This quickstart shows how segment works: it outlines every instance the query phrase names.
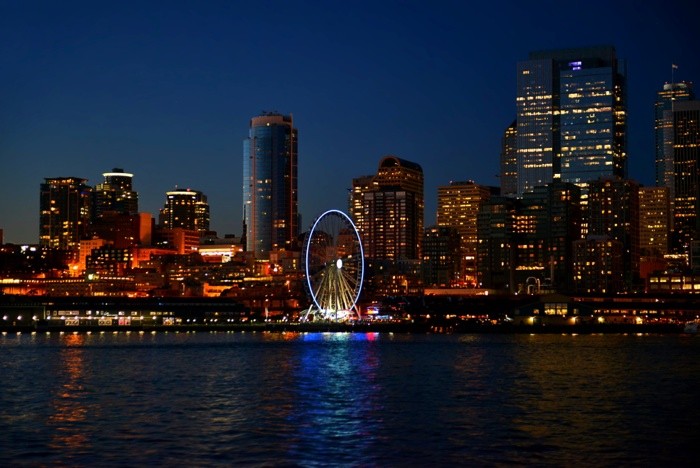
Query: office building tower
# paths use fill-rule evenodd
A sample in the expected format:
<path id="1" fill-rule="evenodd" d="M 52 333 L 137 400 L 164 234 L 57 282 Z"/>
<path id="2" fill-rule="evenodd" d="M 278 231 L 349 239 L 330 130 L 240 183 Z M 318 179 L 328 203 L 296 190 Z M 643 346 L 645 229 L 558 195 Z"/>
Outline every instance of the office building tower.
<path id="1" fill-rule="evenodd" d="M 458 264 L 460 271 L 460 279 L 467 285 L 475 286 L 477 281 L 476 266 L 477 240 L 477 217 L 482 204 L 497 192 L 497 188 L 478 185 L 472 181 L 464 181 L 460 182 L 454 181 L 447 186 L 438 186 L 437 225 L 454 228 L 460 234 L 460 258 Z"/>
<path id="2" fill-rule="evenodd" d="M 574 242 L 574 260 L 573 264 L 574 290 L 579 293 L 606 294 L 613 294 L 625 291 L 625 270 L 623 258 L 623 243 L 608 236 L 589 235 L 586 239 L 579 239 Z"/>
<path id="3" fill-rule="evenodd" d="M 639 184 L 632 180 L 610 177 L 599 179 L 590 183 L 587 209 L 588 229 L 588 235 L 600 237 L 605 236 L 610 239 L 621 242 L 623 266 L 627 276 L 625 280 L 627 287 L 633 286 L 638 279 L 640 255 L 639 230 Z"/>
<path id="4" fill-rule="evenodd" d="M 250 120 L 249 136 L 243 143 L 243 226 L 247 251 L 252 252 L 257 259 L 269 259 L 270 251 L 284 249 L 291 250 L 296 248 L 296 242 L 299 232 L 297 173 L 298 162 L 297 150 L 298 130 L 294 128 L 292 116 L 273 113 L 265 113 Z"/>
<path id="5" fill-rule="evenodd" d="M 617 59 L 614 47 L 603 46 L 599 47 L 532 52 L 528 61 L 518 62 L 517 91 L 517 192 L 519 196 L 537 186 L 546 185 L 555 179 L 575 183 L 585 189 L 587 182 L 606 176 L 626 176 L 627 166 L 626 139 L 626 107 L 625 62 Z"/>
<path id="6" fill-rule="evenodd" d="M 456 229 L 446 226 L 431 226 L 425 230 L 422 245 L 422 263 L 423 281 L 426 286 L 431 286 L 448 287 L 459 279 L 460 261 L 460 236 Z"/>
<path id="7" fill-rule="evenodd" d="M 353 178 L 352 183 L 352 187 L 349 192 L 348 212 L 356 226 L 362 226 L 364 223 L 364 194 L 371 191 L 375 190 L 378 185 L 374 182 L 376 176 L 372 175 L 360 176 L 362 177 Z"/>
<path id="8" fill-rule="evenodd" d="M 477 246 L 477 287 L 490 289 L 503 290 L 507 292 L 515 292 L 514 267 L 514 240 L 513 235 L 516 216 L 521 201 L 512 197 L 496 196 L 483 203 L 477 217 L 477 231 L 478 235 Z"/>
<path id="9" fill-rule="evenodd" d="M 574 184 L 556 181 L 546 186 L 538 187 L 523 195 L 520 212 L 516 218 L 514 233 L 516 238 L 515 261 L 515 278 L 518 284 L 525 284 L 530 277 L 535 278 L 540 285 L 546 285 L 559 291 L 570 291 L 572 286 L 573 242 L 581 237 L 581 189 Z"/>
<path id="10" fill-rule="evenodd" d="M 195 231 L 200 236 L 204 235 L 209 229 L 209 207 L 206 195 L 199 191 L 190 189 L 182 190 L 175 190 L 166 192 L 166 201 L 163 209 L 160 210 L 159 219 L 159 226 L 163 229 L 172 229 L 179 228 L 191 231 Z"/>
<path id="11" fill-rule="evenodd" d="M 673 120 L 673 112 L 676 102 L 686 101 L 695 99 L 692 83 L 682 82 L 678 83 L 665 83 L 662 90 L 658 91 L 654 108 L 655 116 L 655 153 L 656 175 L 656 186 L 667 187 L 670 192 L 670 199 L 674 200 L 674 180 L 673 147 L 674 143 Z"/>
<path id="12" fill-rule="evenodd" d="M 500 194 L 507 196 L 518 194 L 517 169 L 517 121 L 513 121 L 505 131 L 502 139 L 501 146 L 500 173 Z"/>
<path id="13" fill-rule="evenodd" d="M 92 188 L 87 185 L 87 179 L 72 177 L 61 177 L 59 178 L 45 178 L 45 182 L 40 185 L 40 245 L 48 248 L 70 250 L 78 252 L 81 239 L 86 235 L 90 219 L 91 192 Z"/>
<path id="14" fill-rule="evenodd" d="M 92 217 L 93 221 L 98 219 L 106 212 L 114 212 L 122 214 L 135 215 L 138 213 L 138 194 L 133 189 L 132 184 L 133 174 L 124 172 L 124 170 L 119 168 L 115 168 L 110 172 L 103 173 L 104 182 L 96 185 L 93 191 L 93 200 Z"/>
<path id="15" fill-rule="evenodd" d="M 668 187 L 640 187 L 639 192 L 639 248 L 641 256 L 655 258 L 662 257 L 669 252 L 669 239 L 671 212 L 669 193 Z"/>
<path id="16" fill-rule="evenodd" d="M 693 241 L 700 240 L 700 100 L 675 102 L 673 112 L 673 151 L 674 173 L 673 213 L 674 249 L 676 253 L 689 254 L 689 250 Z"/>
<path id="17" fill-rule="evenodd" d="M 423 172 L 420 165 L 394 156 L 387 156 L 380 161 L 377 175 L 370 180 L 365 177 L 354 179 L 351 200 L 357 200 L 362 209 L 353 213 L 364 247 L 365 256 L 369 258 L 394 262 L 406 260 L 420 260 L 423 231 L 424 198 L 423 191 Z"/>

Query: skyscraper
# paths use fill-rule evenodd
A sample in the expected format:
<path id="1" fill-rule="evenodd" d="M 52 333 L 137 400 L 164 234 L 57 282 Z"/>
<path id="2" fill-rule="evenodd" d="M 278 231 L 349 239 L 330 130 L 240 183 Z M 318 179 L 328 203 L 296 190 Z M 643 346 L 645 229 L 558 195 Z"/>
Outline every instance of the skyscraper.
<path id="1" fill-rule="evenodd" d="M 453 227 L 460 234 L 460 260 L 457 264 L 463 281 L 470 284 L 475 285 L 477 281 L 476 269 L 477 239 L 477 217 L 482 204 L 488 200 L 492 194 L 496 193 L 496 189 L 476 184 L 472 181 L 454 181 L 446 186 L 438 186 L 437 226 Z"/>
<path id="2" fill-rule="evenodd" d="M 201 236 L 209 230 L 209 207 L 206 196 L 202 192 L 195 190 L 188 189 L 184 190 L 175 190 L 166 192 L 166 201 L 163 209 L 160 210 L 159 221 L 160 228 L 171 229 L 180 228 L 191 231 L 195 231 Z"/>
<path id="3" fill-rule="evenodd" d="M 518 193 L 517 171 L 517 121 L 513 121 L 507 128 L 502 139 L 501 149 L 500 172 L 500 184 L 501 188 L 500 193 L 505 196 L 514 195 Z"/>
<path id="4" fill-rule="evenodd" d="M 243 227 L 246 240 L 246 250 L 254 253 L 255 258 L 268 260 L 270 251 L 281 249 L 292 250 L 299 233 L 297 173 L 297 147 L 298 131 L 294 128 L 292 116 L 273 113 L 265 113 L 250 120 L 249 136 L 243 143 Z"/>
<path id="5" fill-rule="evenodd" d="M 79 251 L 81 238 L 86 234 L 90 219 L 90 205 L 92 188 L 87 185 L 87 179 L 72 177 L 62 177 L 58 178 L 45 178 L 45 182 L 40 185 L 40 244 L 49 248 Z"/>
<path id="6" fill-rule="evenodd" d="M 639 202 L 640 188 L 637 182 L 631 180 L 612 177 L 599 179 L 591 183 L 589 189 L 589 197 L 587 209 L 588 229 L 588 236 L 602 236 L 622 242 L 622 257 L 624 269 L 627 276 L 625 280 L 628 286 L 632 286 L 638 279 L 640 262 L 639 223 Z"/>
<path id="7" fill-rule="evenodd" d="M 95 186 L 93 193 L 93 201 L 92 218 L 95 220 L 101 217 L 103 213 L 110 211 L 122 214 L 135 215 L 138 213 L 138 194 L 133 189 L 132 184 L 133 174 L 124 172 L 124 170 L 119 168 L 115 168 L 110 172 L 103 173 L 104 182 Z"/>
<path id="8" fill-rule="evenodd" d="M 674 173 L 673 228 L 675 236 L 674 245 L 676 252 L 688 254 L 692 242 L 700 239 L 700 101 L 684 101 L 675 103 L 673 111 L 673 151 Z"/>
<path id="9" fill-rule="evenodd" d="M 584 188 L 589 181 L 606 176 L 626 177 L 627 165 L 626 142 L 626 123 L 625 62 L 617 59 L 614 47 L 602 46 L 597 47 L 531 52 L 529 60 L 518 63 L 517 89 L 517 161 L 518 195 L 531 191 L 534 187 L 548 184 L 555 179 L 575 183 Z"/>
<path id="10" fill-rule="evenodd" d="M 423 232 L 424 199 L 423 188 L 423 172 L 420 165 L 394 156 L 387 156 L 380 161 L 377 175 L 370 179 L 366 177 L 353 179 L 354 186 L 351 197 L 351 209 L 362 238 L 366 257 L 381 260 L 387 260 L 395 262 L 403 260 L 420 260 Z M 363 208 L 359 210 L 354 209 L 354 201 Z"/>
<path id="11" fill-rule="evenodd" d="M 660 257 L 667 254 L 669 249 L 669 226 L 671 217 L 671 213 L 669 195 L 669 189 L 666 187 L 640 187 L 639 192 L 639 224 L 640 254 L 647 257 Z"/>
<path id="12" fill-rule="evenodd" d="M 655 142 L 656 186 L 667 187 L 670 192 L 670 200 L 674 199 L 674 185 L 673 146 L 674 142 L 673 131 L 673 112 L 676 102 L 685 101 L 694 99 L 692 83 L 682 82 L 678 83 L 665 83 L 662 90 L 658 91 L 655 106 Z"/>

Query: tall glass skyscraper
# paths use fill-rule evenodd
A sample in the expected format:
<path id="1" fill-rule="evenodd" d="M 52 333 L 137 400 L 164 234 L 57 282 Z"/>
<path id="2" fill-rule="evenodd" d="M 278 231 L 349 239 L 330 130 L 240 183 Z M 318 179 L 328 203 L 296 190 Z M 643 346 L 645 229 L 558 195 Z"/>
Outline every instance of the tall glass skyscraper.
<path id="1" fill-rule="evenodd" d="M 533 52 L 527 61 L 519 62 L 517 84 L 517 192 L 519 196 L 537 186 L 545 185 L 557 179 L 585 187 L 589 181 L 608 176 L 625 177 L 627 173 L 626 126 L 625 62 L 616 58 L 615 48 L 608 46 Z"/>
<path id="2" fill-rule="evenodd" d="M 87 179 L 75 177 L 61 177 L 57 178 L 45 178 L 45 182 L 40 185 L 40 244 L 45 247 L 78 251 L 80 244 L 80 240 L 86 235 L 90 219 L 90 206 L 92 187 L 87 185 Z"/>
<path id="3" fill-rule="evenodd" d="M 673 153 L 674 138 L 673 111 L 677 102 L 693 100 L 694 96 L 692 83 L 682 82 L 678 83 L 667 83 L 663 85 L 663 89 L 658 91 L 655 106 L 655 152 L 656 174 L 656 186 L 667 187 L 670 192 L 670 200 L 674 199 L 675 190 L 674 183 L 674 160 Z"/>
<path id="4" fill-rule="evenodd" d="M 243 226 L 247 252 L 253 252 L 256 259 L 268 259 L 271 251 L 279 249 L 292 249 L 299 233 L 297 173 L 297 143 L 298 133 L 293 124 L 292 116 L 273 113 L 265 113 L 250 120 L 249 136 L 243 143 Z"/>

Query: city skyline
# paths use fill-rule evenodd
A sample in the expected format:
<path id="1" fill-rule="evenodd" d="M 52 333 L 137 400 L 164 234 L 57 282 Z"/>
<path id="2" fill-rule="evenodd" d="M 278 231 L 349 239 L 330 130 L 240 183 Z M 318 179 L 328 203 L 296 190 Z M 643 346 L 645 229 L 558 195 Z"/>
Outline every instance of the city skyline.
<path id="1" fill-rule="evenodd" d="M 274 2 L 257 6 L 211 3 L 204 7 L 171 7 L 156 3 L 137 10 L 134 2 L 117 6 L 74 3 L 63 6 L 40 4 L 2 5 L 0 58 L 9 71 L 0 78 L 0 158 L 3 162 L 0 219 L 6 242 L 35 243 L 39 242 L 38 187 L 45 177 L 81 177 L 96 186 L 102 173 L 117 166 L 133 174 L 141 211 L 157 214 L 166 191 L 175 186 L 200 190 L 210 197 L 212 230 L 241 235 L 241 142 L 246 138 L 248 119 L 266 109 L 293 114 L 299 133 L 299 200 L 302 232 L 325 208 L 347 209 L 347 193 L 353 178 L 374 172 L 377 162 L 389 153 L 421 165 L 425 174 L 425 226 L 435 224 L 437 187 L 455 180 L 472 180 L 483 185 L 500 185 L 498 178 L 501 137 L 516 113 L 516 67 L 531 51 L 610 44 L 628 65 L 629 177 L 649 187 L 654 184 L 654 104 L 657 93 L 671 77 L 671 64 L 676 64 L 675 81 L 695 81 L 700 75 L 689 15 L 682 15 L 682 2 L 619 3 L 605 9 L 609 17 L 595 23 L 604 2 L 588 3 L 585 11 L 544 1 L 529 8 L 512 2 L 513 14 L 503 16 L 501 8 L 444 2 L 432 7 L 418 3 L 353 4 L 342 9 L 304 3 L 292 6 Z M 552 29 L 532 31 L 539 14 L 548 19 Z M 596 35 L 584 34 L 595 24 Z"/>

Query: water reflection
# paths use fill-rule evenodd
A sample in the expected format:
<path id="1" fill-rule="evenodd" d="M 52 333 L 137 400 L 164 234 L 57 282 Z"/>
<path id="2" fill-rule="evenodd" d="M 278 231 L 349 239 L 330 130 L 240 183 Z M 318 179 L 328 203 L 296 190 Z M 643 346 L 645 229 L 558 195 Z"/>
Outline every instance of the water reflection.
<path id="1" fill-rule="evenodd" d="M 57 449 L 84 449 L 91 444 L 82 426 L 90 416 L 88 406 L 84 403 L 87 393 L 84 374 L 85 368 L 85 351 L 83 347 L 87 338 L 84 334 L 70 334 L 63 337 L 64 346 L 60 348 L 58 376 L 59 387 L 52 390 L 50 405 L 52 411 L 48 418 L 47 425 L 52 428 L 50 447 Z"/>
<path id="2" fill-rule="evenodd" d="M 382 437 L 383 421 L 382 392 L 377 373 L 380 364 L 376 345 L 370 342 L 378 337 L 374 334 L 336 333 L 310 333 L 303 336 L 304 345 L 300 347 L 301 357 L 297 375 L 292 380 L 296 393 L 296 408 L 291 423 L 298 428 L 299 440 L 290 452 L 301 462 L 319 460 L 319 454 L 328 456 L 336 462 L 341 463 L 359 459 L 366 461 L 371 460 L 373 447 Z"/>

